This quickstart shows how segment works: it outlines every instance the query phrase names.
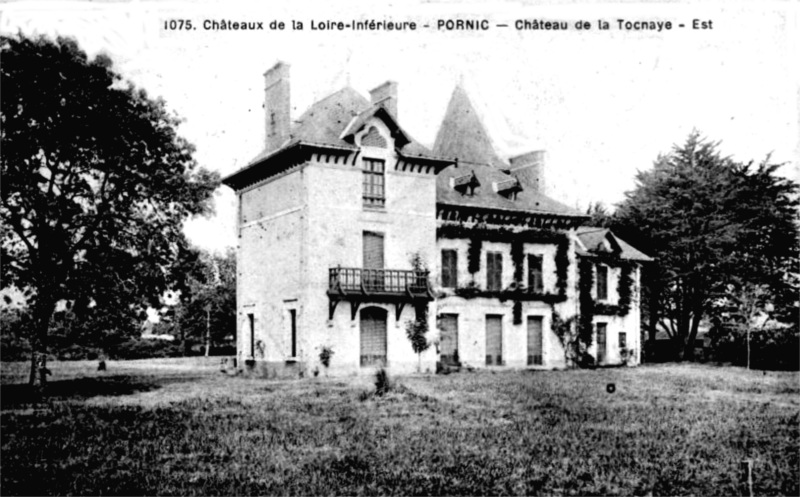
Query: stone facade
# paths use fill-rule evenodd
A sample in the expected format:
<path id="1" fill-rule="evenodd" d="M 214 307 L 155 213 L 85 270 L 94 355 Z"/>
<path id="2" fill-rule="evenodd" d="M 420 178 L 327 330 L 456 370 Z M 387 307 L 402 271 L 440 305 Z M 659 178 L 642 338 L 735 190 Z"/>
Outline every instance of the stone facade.
<path id="1" fill-rule="evenodd" d="M 557 368 L 569 365 L 561 339 L 551 330 L 554 316 L 566 318 L 580 314 L 579 260 L 607 266 L 606 296 L 598 310 L 615 315 L 594 315 L 592 325 L 599 333 L 585 351 L 607 364 L 638 363 L 640 353 L 638 292 L 639 264 L 649 259 L 605 230 L 579 227 L 586 218 L 544 195 L 543 153 L 539 151 L 512 158 L 506 169 L 491 144 L 476 115 L 464 120 L 471 107 L 463 90 L 457 88 L 433 152 L 414 141 L 397 122 L 397 83 L 388 82 L 373 90 L 370 102 L 348 87 L 314 104 L 292 127 L 288 122 L 289 66 L 281 62 L 265 74 L 267 118 L 266 149 L 246 167 L 223 180 L 239 195 L 239 234 L 237 296 L 238 319 L 237 354 L 239 365 L 269 377 L 360 373 L 384 366 L 395 372 L 434 371 L 439 363 L 480 368 Z M 406 327 L 421 315 L 427 315 L 429 349 L 417 356 L 406 334 Z M 621 312 L 617 288 L 625 266 L 632 296 L 625 312 Z M 484 163 L 460 155 L 459 142 L 469 141 L 469 153 L 480 153 Z M 319 359 L 324 347 L 334 352 L 327 372 Z M 600 287 L 592 286 L 593 301 Z"/>

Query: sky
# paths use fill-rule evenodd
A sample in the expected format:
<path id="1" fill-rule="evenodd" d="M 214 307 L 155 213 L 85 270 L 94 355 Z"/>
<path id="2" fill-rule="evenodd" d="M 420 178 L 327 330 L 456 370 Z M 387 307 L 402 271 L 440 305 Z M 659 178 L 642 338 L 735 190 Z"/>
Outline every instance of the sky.
<path id="1" fill-rule="evenodd" d="M 73 36 L 89 54 L 106 53 L 123 76 L 166 102 L 184 120 L 179 132 L 197 146 L 196 158 L 201 165 L 226 175 L 242 167 L 262 150 L 264 141 L 263 72 L 280 60 L 291 65 L 291 97 L 294 118 L 317 100 L 349 84 L 368 98 L 368 91 L 389 79 L 399 83 L 399 122 L 419 142 L 431 147 L 455 84 L 462 83 L 483 120 L 500 155 L 506 157 L 533 150 L 547 150 L 546 180 L 548 196 L 584 211 L 593 201 L 614 206 L 635 186 L 635 172 L 648 169 L 657 157 L 684 141 L 693 128 L 720 145 L 721 151 L 739 161 L 762 161 L 769 153 L 773 162 L 786 163 L 780 173 L 797 181 L 800 175 L 800 15 L 796 1 L 731 2 L 679 2 L 525 1 L 493 2 L 465 1 L 323 2 L 300 0 L 251 3 L 229 1 L 154 1 L 7 2 L 0 4 L 0 32 Z M 216 195 L 216 215 L 186 223 L 186 233 L 193 242 L 215 252 L 236 245 L 236 196 L 225 186 Z M 419 25 L 415 31 L 311 30 L 311 23 L 352 20 L 413 21 Z M 264 31 L 205 30 L 204 21 L 262 22 Z M 518 30 L 515 25 L 521 20 L 567 21 L 568 30 Z M 488 30 L 438 30 L 439 21 L 487 21 Z M 672 23 L 672 29 L 638 30 L 621 28 L 619 21 Z M 169 21 L 191 20 L 194 30 L 166 30 Z M 590 30 L 574 28 L 578 21 L 588 21 Z M 269 29 L 272 22 L 284 22 L 284 30 Z M 292 20 L 304 23 L 304 30 L 292 29 Z M 599 30 L 598 20 L 608 21 L 609 29 Z"/>

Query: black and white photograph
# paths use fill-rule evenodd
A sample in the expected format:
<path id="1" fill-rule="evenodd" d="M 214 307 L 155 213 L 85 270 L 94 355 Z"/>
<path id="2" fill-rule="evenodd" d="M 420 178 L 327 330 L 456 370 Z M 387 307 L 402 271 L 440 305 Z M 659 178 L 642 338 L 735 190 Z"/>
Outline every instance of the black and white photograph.
<path id="1" fill-rule="evenodd" d="M 792 496 L 800 494 L 800 10 L 793 1 L 520 1 L 422 0 L 380 3 L 361 1 L 32 0 L 0 2 L 0 495 L 696 495 Z"/>

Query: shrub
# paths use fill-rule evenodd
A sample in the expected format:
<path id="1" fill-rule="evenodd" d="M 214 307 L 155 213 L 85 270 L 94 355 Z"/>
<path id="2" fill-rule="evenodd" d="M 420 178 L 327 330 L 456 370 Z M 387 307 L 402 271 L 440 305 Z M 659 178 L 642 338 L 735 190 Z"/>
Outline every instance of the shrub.
<path id="1" fill-rule="evenodd" d="M 153 340 L 131 339 L 112 347 L 108 351 L 109 358 L 118 360 L 152 358 L 179 357 L 183 355 L 183 348 L 180 343 L 161 340 Z"/>
<path id="2" fill-rule="evenodd" d="M 375 395 L 382 396 L 392 390 L 393 386 L 390 378 L 385 368 L 380 368 L 375 375 Z"/>
<path id="3" fill-rule="evenodd" d="M 319 356 L 320 362 L 326 369 L 329 368 L 331 359 L 334 354 L 333 348 L 327 346 L 323 346 L 320 352 Z"/>

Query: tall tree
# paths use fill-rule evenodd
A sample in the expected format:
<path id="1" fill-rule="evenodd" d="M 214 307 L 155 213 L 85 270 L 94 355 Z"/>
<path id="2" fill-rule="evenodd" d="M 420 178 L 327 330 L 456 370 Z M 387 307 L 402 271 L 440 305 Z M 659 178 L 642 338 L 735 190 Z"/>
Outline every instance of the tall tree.
<path id="1" fill-rule="evenodd" d="M 2 225 L 9 227 L 2 232 L 3 282 L 27 290 L 32 316 L 31 384 L 37 381 L 36 366 L 44 370 L 48 327 L 58 301 L 71 300 L 77 308 L 96 307 L 140 314 L 148 304 L 154 304 L 165 289 L 181 282 L 172 264 L 187 245 L 181 228 L 188 217 L 210 212 L 218 175 L 199 167 L 192 156 L 194 147 L 176 133 L 180 120 L 166 108 L 164 100 L 152 98 L 116 73 L 108 56 L 89 58 L 73 39 L 17 36 L 0 36 L 2 100 L 0 114 L 2 144 Z"/>
<path id="2" fill-rule="evenodd" d="M 718 144 L 703 139 L 694 131 L 682 146 L 675 146 L 670 154 L 659 156 L 651 170 L 638 172 L 636 187 L 619 206 L 611 223 L 612 228 L 624 238 L 634 240 L 647 254 L 657 257 L 657 264 L 648 271 L 647 278 L 651 322 L 659 324 L 677 344 L 681 358 L 691 358 L 699 326 L 703 317 L 717 308 L 720 301 L 732 299 L 754 285 L 768 288 L 773 301 L 785 303 L 797 300 L 797 289 L 791 274 L 798 265 L 797 184 L 775 174 L 778 167 L 767 159 L 758 165 L 738 163 L 719 154 Z"/>
<path id="3" fill-rule="evenodd" d="M 187 288 L 182 293 L 179 304 L 183 309 L 174 312 L 180 317 L 180 322 L 176 323 L 185 339 L 204 344 L 205 355 L 209 355 L 210 349 L 214 346 L 229 342 L 228 336 L 235 336 L 236 330 L 236 264 L 235 251 L 231 248 L 221 255 L 201 250 L 194 266 L 188 274 Z"/>

